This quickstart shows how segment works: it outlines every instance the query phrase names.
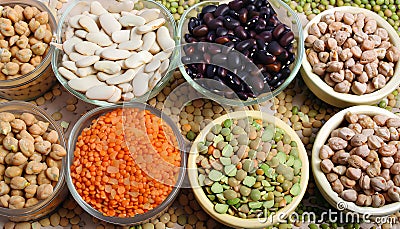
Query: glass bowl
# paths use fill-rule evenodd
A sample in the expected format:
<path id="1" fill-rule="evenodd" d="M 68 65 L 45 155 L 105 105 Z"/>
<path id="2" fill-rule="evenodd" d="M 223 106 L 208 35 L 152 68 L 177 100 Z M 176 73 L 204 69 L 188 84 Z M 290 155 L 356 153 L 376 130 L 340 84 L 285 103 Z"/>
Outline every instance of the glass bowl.
<path id="1" fill-rule="evenodd" d="M 57 31 L 56 38 L 57 44 L 62 44 L 65 39 L 65 30 L 70 17 L 80 14 L 85 11 L 89 11 L 91 2 L 96 1 L 100 2 L 105 8 L 113 4 L 119 3 L 119 1 L 113 0 L 74 0 L 68 7 L 62 15 L 59 21 Z M 71 88 L 68 84 L 68 80 L 63 77 L 59 72 L 58 69 L 61 65 L 62 60 L 64 53 L 61 49 L 56 49 L 51 62 L 55 76 L 62 85 L 72 94 L 83 101 L 100 106 L 107 106 L 115 104 L 105 101 L 88 99 L 85 95 Z M 170 58 L 170 66 L 161 79 L 154 87 L 154 88 L 142 96 L 133 98 L 131 101 L 124 101 L 127 102 L 145 102 L 158 94 L 167 84 L 173 74 L 174 69 L 171 67 L 176 65 L 177 53 L 175 48 Z M 177 32 L 175 20 L 169 10 L 161 4 L 151 0 L 140 0 L 134 5 L 139 7 L 143 6 L 150 9 L 155 8 L 160 10 L 162 16 L 167 22 L 163 25 L 168 28 L 171 36 L 174 40 L 176 46 L 177 42 L 176 36 Z M 118 104 L 122 104 L 122 101 L 115 103 Z"/>
<path id="2" fill-rule="evenodd" d="M 49 198 L 31 207 L 19 209 L 12 209 L 0 207 L 0 215 L 4 216 L 8 218 L 13 221 L 27 221 L 37 219 L 42 217 L 48 214 L 57 208 L 65 199 L 68 195 L 68 190 L 65 182 L 66 170 L 66 160 L 65 156 L 62 160 L 62 168 L 60 171 L 60 175 L 59 180 L 55 187 L 53 192 Z M 62 130 L 53 118 L 40 108 L 32 104 L 27 102 L 15 101 L 3 103 L 0 106 L 0 112 L 9 112 L 15 114 L 29 113 L 34 115 L 38 120 L 50 123 L 49 128 L 58 132 L 59 138 L 59 144 L 65 148 L 66 148 L 66 142 L 64 136 L 64 134 Z"/>
<path id="3" fill-rule="evenodd" d="M 287 78 L 279 87 L 272 91 L 270 89 L 266 83 L 263 93 L 254 98 L 249 97 L 246 101 L 238 98 L 229 98 L 229 96 L 221 95 L 228 88 L 220 83 L 215 85 L 216 80 L 206 80 L 214 82 L 212 86 L 212 90 L 200 84 L 199 81 L 193 79 L 187 74 L 185 65 L 182 62 L 181 57 L 183 56 L 183 52 L 182 48 L 180 49 L 179 68 L 182 74 L 192 87 L 202 94 L 222 104 L 234 106 L 248 106 L 264 102 L 274 97 L 287 87 L 293 80 L 296 76 L 301 65 L 304 51 L 304 47 L 302 29 L 302 25 L 298 16 L 289 6 L 280 0 L 267 0 L 271 5 L 277 14 L 278 19 L 285 24 L 291 29 L 295 36 L 294 45 L 295 61 L 290 65 L 291 73 Z M 211 5 L 218 5 L 224 3 L 229 3 L 230 1 L 225 0 L 223 1 L 205 1 L 197 4 L 185 11 L 180 20 L 178 28 L 178 33 L 180 40 L 180 46 L 185 46 L 186 42 L 183 36 L 188 33 L 188 27 L 189 19 L 198 15 L 202 8 Z M 229 92 L 233 92 L 231 88 Z"/>
<path id="4" fill-rule="evenodd" d="M 53 74 L 50 63 L 51 61 L 51 57 L 53 53 L 55 48 L 51 45 L 49 51 L 44 57 L 41 63 L 32 71 L 26 74 L 16 78 L 7 80 L 0 80 L 0 97 L 10 100 L 31 100 L 41 96 L 51 88 L 57 81 Z M 55 34 L 56 29 L 57 25 L 56 20 L 53 15 L 49 8 L 44 5 L 41 1 L 35 0 L 10 0 L 6 1 L 2 1 L 0 4 L 2 6 L 12 6 L 16 5 L 27 6 L 33 6 L 37 8 L 42 12 L 47 12 L 49 16 L 49 24 L 51 28 L 53 34 Z"/>
<path id="5" fill-rule="evenodd" d="M 304 195 L 307 188 L 309 177 L 309 163 L 306 150 L 300 138 L 292 128 L 281 120 L 264 112 L 254 111 L 240 111 L 226 114 L 216 119 L 207 125 L 199 134 L 192 145 L 188 159 L 188 177 L 196 199 L 202 208 L 212 217 L 219 222 L 233 228 L 265 228 L 280 223 L 288 217 L 291 218 L 292 214 L 300 203 Z M 198 147 L 199 142 L 205 142 L 208 134 L 213 128 L 215 125 L 223 123 L 226 119 L 241 119 L 251 117 L 255 119 L 259 119 L 266 123 L 271 124 L 275 127 L 282 129 L 287 134 L 291 137 L 292 141 L 296 141 L 299 158 L 302 162 L 300 182 L 300 194 L 293 198 L 292 202 L 267 217 L 263 216 L 259 216 L 255 218 L 247 219 L 242 218 L 228 214 L 221 214 L 215 211 L 214 205 L 205 192 L 203 188 L 199 183 L 199 174 L 197 164 L 197 158 L 200 154 Z"/>
<path id="6" fill-rule="evenodd" d="M 163 214 L 174 201 L 178 194 L 181 187 L 182 187 L 186 171 L 186 161 L 187 155 L 183 150 L 185 145 L 183 138 L 178 129 L 171 119 L 159 110 L 143 103 L 134 102 L 123 105 L 114 105 L 106 107 L 99 107 L 90 111 L 80 118 L 74 126 L 69 136 L 67 160 L 67 176 L 66 180 L 69 190 L 73 197 L 82 208 L 91 215 L 103 221 L 118 225 L 131 225 L 142 224 Z M 165 200 L 159 205 L 153 209 L 145 213 L 136 215 L 133 217 L 115 217 L 107 216 L 95 209 L 85 201 L 83 199 L 77 191 L 72 181 L 70 165 L 71 166 L 74 160 L 74 153 L 78 137 L 84 129 L 89 127 L 95 119 L 118 108 L 136 108 L 140 110 L 146 110 L 156 116 L 161 118 L 169 126 L 170 126 L 176 138 L 181 154 L 181 162 L 179 174 L 177 180 L 171 192 Z"/>

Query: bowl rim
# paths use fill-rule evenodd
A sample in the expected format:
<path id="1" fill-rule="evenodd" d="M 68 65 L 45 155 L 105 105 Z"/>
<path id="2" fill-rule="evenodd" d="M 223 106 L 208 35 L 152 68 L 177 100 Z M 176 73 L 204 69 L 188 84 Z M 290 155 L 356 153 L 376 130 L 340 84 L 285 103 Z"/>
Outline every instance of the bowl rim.
<path id="1" fill-rule="evenodd" d="M 31 71 L 16 78 L 4 80 L 0 80 L 0 88 L 13 88 L 17 85 L 26 84 L 31 82 L 40 77 L 42 72 L 48 67 L 50 66 L 50 62 L 52 57 L 55 50 L 55 47 L 49 43 L 49 50 L 42 60 L 39 65 L 36 66 L 34 70 Z M 54 36 L 56 32 L 57 28 L 57 21 L 52 13 L 48 7 L 38 0 L 28 0 L 30 1 L 22 0 L 8 0 L 5 2 L 0 2 L 0 6 L 6 6 L 18 4 L 21 5 L 36 7 L 38 8 L 40 12 L 47 12 L 49 20 L 48 24 L 50 25 L 52 35 Z M 28 79 L 27 81 L 23 81 L 24 79 Z M 35 76 L 33 75 L 38 74 Z"/>
<path id="2" fill-rule="evenodd" d="M 192 145 L 188 159 L 188 176 L 192 189 L 197 200 L 203 210 L 216 220 L 226 225 L 237 228 L 255 228 L 266 227 L 277 223 L 292 213 L 301 202 L 307 188 L 309 177 L 309 163 L 307 153 L 302 142 L 296 132 L 289 126 L 281 120 L 267 113 L 259 111 L 238 111 L 236 112 L 228 113 L 210 122 L 198 135 Z M 197 147 L 198 143 L 204 140 L 207 134 L 215 124 L 220 124 L 227 119 L 237 119 L 244 118 L 247 117 L 251 117 L 272 123 L 275 126 L 284 130 L 297 144 L 297 148 L 299 153 L 299 157 L 302 162 L 300 186 L 301 188 L 301 192 L 298 196 L 294 197 L 292 202 L 277 212 L 280 214 L 274 214 L 272 220 L 269 216 L 264 222 L 260 222 L 259 219 L 244 219 L 226 214 L 219 214 L 214 210 L 214 206 L 204 193 L 202 187 L 199 187 L 197 166 L 196 163 L 196 159 L 199 154 Z"/>
<path id="3" fill-rule="evenodd" d="M 336 92 L 332 87 L 325 83 L 321 77 L 312 72 L 311 66 L 307 59 L 307 55 L 304 51 L 304 55 L 301 66 L 302 66 L 302 76 L 310 79 L 317 88 L 318 90 L 335 98 L 341 101 L 346 102 L 357 105 L 360 104 L 372 103 L 378 97 L 382 98 L 386 96 L 396 89 L 400 83 L 400 61 L 395 64 L 394 74 L 384 87 L 378 90 L 368 94 L 358 95 L 342 93 Z M 351 13 L 353 14 L 362 13 L 369 17 L 370 17 L 377 21 L 378 26 L 385 29 L 388 33 L 390 41 L 395 47 L 400 47 L 400 38 L 397 33 L 391 25 L 384 19 L 374 12 L 366 9 L 350 6 L 343 6 L 339 7 L 336 7 L 322 12 L 308 22 L 304 28 L 303 33 L 303 38 L 306 39 L 308 35 L 308 29 L 312 24 L 320 22 L 322 17 L 328 14 L 332 14 L 338 11 Z"/>
<path id="4" fill-rule="evenodd" d="M 311 166 L 316 184 L 321 193 L 328 202 L 336 209 L 350 211 L 363 215 L 367 214 L 370 216 L 386 216 L 394 213 L 400 210 L 400 202 L 387 204 L 380 208 L 366 207 L 362 207 L 355 204 L 355 203 L 343 200 L 337 193 L 333 191 L 329 182 L 326 177 L 325 173 L 321 171 L 320 166 L 321 160 L 319 156 L 319 150 L 326 142 L 332 130 L 338 128 L 342 123 L 347 112 L 351 112 L 355 114 L 360 114 L 375 115 L 379 114 L 386 115 L 392 118 L 399 118 L 398 116 L 388 110 L 373 106 L 362 105 L 350 107 L 339 112 L 333 116 L 325 123 L 316 136 L 312 151 Z"/>
<path id="5" fill-rule="evenodd" d="M 65 150 L 68 150 L 64 133 L 61 128 L 57 123 L 45 110 L 28 102 L 22 101 L 18 101 L 14 100 L 0 104 L 0 110 L 6 109 L 0 112 L 21 113 L 28 113 L 32 114 L 37 118 L 44 121 L 50 123 L 49 128 L 50 127 L 58 133 L 59 144 L 65 148 Z M 34 214 L 40 211 L 50 205 L 58 196 L 62 191 L 66 185 L 66 182 L 65 182 L 67 174 L 66 175 L 67 168 L 66 157 L 63 157 L 62 162 L 62 168 L 60 171 L 60 175 L 59 180 L 53 188 L 53 192 L 50 197 L 43 201 L 40 201 L 36 204 L 30 207 L 19 209 L 12 209 L 0 207 L 0 215 L 8 217 L 20 217 L 27 216 L 30 214 Z"/>
<path id="6" fill-rule="evenodd" d="M 287 4 L 280 0 L 267 0 L 273 8 L 277 8 L 284 7 L 287 12 L 291 14 L 294 19 L 292 23 L 298 31 L 298 37 L 295 36 L 297 43 L 297 52 L 295 60 L 292 64 L 293 68 L 290 74 L 284 82 L 275 90 L 271 91 L 268 85 L 268 91 L 264 93 L 258 99 L 258 97 L 246 100 L 246 101 L 238 99 L 229 99 L 217 94 L 210 91 L 200 85 L 194 80 L 186 73 L 185 65 L 181 62 L 182 52 L 181 48 L 179 50 L 177 61 L 178 66 L 181 73 L 188 83 L 197 91 L 207 97 L 217 101 L 222 104 L 234 106 L 248 106 L 264 102 L 276 96 L 282 91 L 294 80 L 300 69 L 300 68 L 304 54 L 304 50 L 303 33 L 302 34 L 303 27 L 300 19 L 296 12 L 293 11 Z M 202 1 L 188 8 L 181 17 L 181 20 L 179 21 L 177 34 L 181 47 L 184 41 L 184 36 L 182 36 L 183 29 L 185 25 L 185 18 L 189 16 L 191 12 L 196 10 L 196 8 L 210 4 L 218 5 L 231 2 L 228 0 L 216 1 L 214 0 L 207 1 Z"/>
<path id="7" fill-rule="evenodd" d="M 166 70 L 161 79 L 153 88 L 143 95 L 139 97 L 136 97 L 129 101 L 122 101 L 115 103 L 111 103 L 106 101 L 96 100 L 90 99 L 86 97 L 84 93 L 79 92 L 71 88 L 68 84 L 68 80 L 66 79 L 59 73 L 58 68 L 61 64 L 59 60 L 59 55 L 62 55 L 63 50 L 56 48 L 53 53 L 51 60 L 51 65 L 55 76 L 62 86 L 69 92 L 79 99 L 85 102 L 98 106 L 104 106 L 119 105 L 134 102 L 145 102 L 150 99 L 154 97 L 166 86 L 173 75 L 174 69 L 171 69 L 171 67 L 176 66 L 176 62 L 178 57 L 178 54 L 176 46 L 178 45 L 177 36 L 177 29 L 176 22 L 173 17 L 170 11 L 162 4 L 152 0 L 139 0 L 139 2 L 143 2 L 153 4 L 161 11 L 161 15 L 165 15 L 166 23 L 170 23 L 172 28 L 172 37 L 175 43 L 175 47 L 170 57 L 169 56 L 170 63 L 169 68 Z M 89 4 L 96 0 L 73 0 L 69 5 L 63 13 L 57 24 L 56 37 L 56 42 L 59 44 L 63 44 L 62 40 L 63 30 L 63 25 L 68 17 L 70 12 L 79 4 Z M 136 4 L 139 3 L 136 1 L 132 1 Z M 113 1 L 118 2 L 117 0 Z"/>
<path id="8" fill-rule="evenodd" d="M 141 223 L 156 216 L 164 211 L 167 207 L 171 205 L 177 196 L 183 184 L 186 175 L 187 159 L 184 140 L 177 127 L 171 119 L 161 111 L 145 103 L 132 102 L 132 103 L 121 105 L 115 105 L 104 107 L 98 107 L 91 110 L 86 113 L 78 120 L 69 134 L 68 149 L 66 160 L 67 167 L 66 174 L 66 182 L 69 190 L 72 196 L 79 205 L 90 215 L 106 222 L 118 225 L 133 225 Z M 172 190 L 165 200 L 161 204 L 145 213 L 126 218 L 105 216 L 100 212 L 92 207 L 85 201 L 82 198 L 77 192 L 71 178 L 71 170 L 70 166 L 73 162 L 74 153 L 76 146 L 76 139 L 81 134 L 82 130 L 90 126 L 82 126 L 85 122 L 96 119 L 100 116 L 119 108 L 137 108 L 141 110 L 147 110 L 161 119 L 170 126 L 176 138 L 181 154 L 181 163 L 179 175 L 177 181 Z"/>

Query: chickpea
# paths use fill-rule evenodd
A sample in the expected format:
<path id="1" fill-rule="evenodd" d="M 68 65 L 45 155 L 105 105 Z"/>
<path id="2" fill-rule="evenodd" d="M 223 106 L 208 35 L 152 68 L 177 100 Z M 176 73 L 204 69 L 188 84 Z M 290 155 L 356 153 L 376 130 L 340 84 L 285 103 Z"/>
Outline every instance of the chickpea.
<path id="1" fill-rule="evenodd" d="M 42 25 L 47 24 L 49 21 L 49 16 L 47 12 L 42 12 L 38 14 L 35 17 L 36 20 Z"/>
<path id="2" fill-rule="evenodd" d="M 11 197 L 7 194 L 0 196 L 0 207 L 3 207 L 8 208 L 9 204 L 8 203 L 10 198 Z"/>
<path id="3" fill-rule="evenodd" d="M 29 159 L 32 161 L 34 161 L 41 162 L 43 159 L 42 155 L 39 153 L 35 152 Z"/>
<path id="4" fill-rule="evenodd" d="M 19 36 L 17 35 L 13 35 L 15 36 L 10 37 L 9 41 L 9 45 L 10 47 L 14 45 L 15 44 L 18 39 L 19 41 Z"/>
<path id="5" fill-rule="evenodd" d="M 0 24 L 3 25 L 12 26 L 12 24 L 11 20 L 10 20 L 6 18 L 0 18 Z"/>
<path id="6" fill-rule="evenodd" d="M 29 28 L 29 25 L 24 21 L 20 21 L 16 23 L 15 23 L 14 27 L 15 33 L 17 33 L 19 35 L 29 36 L 30 32 L 31 32 Z"/>
<path id="7" fill-rule="evenodd" d="M 35 31 L 34 36 L 36 39 L 41 40 L 45 37 L 46 33 L 46 26 L 44 25 L 40 25 Z"/>
<path id="8" fill-rule="evenodd" d="M 34 15 L 36 15 L 40 13 L 39 9 L 36 7 L 32 7 L 32 8 Z"/>
<path id="9" fill-rule="evenodd" d="M 66 155 L 66 151 L 65 148 L 58 144 L 53 144 L 52 147 L 52 151 L 50 153 L 50 157 L 51 157 L 56 160 L 60 160 Z"/>
<path id="10" fill-rule="evenodd" d="M 17 152 L 18 150 L 18 140 L 13 137 L 9 136 L 6 136 L 3 140 L 3 146 L 8 150 L 12 150 L 13 152 Z"/>
<path id="11" fill-rule="evenodd" d="M 12 209 L 20 209 L 24 207 L 25 203 L 25 199 L 23 197 L 19 196 L 12 196 L 9 200 L 9 208 Z"/>
<path id="12" fill-rule="evenodd" d="M 53 144 L 58 142 L 58 138 L 59 138 L 57 131 L 53 130 L 52 130 L 49 132 L 44 134 L 44 136 L 43 136 L 45 140 L 46 140 Z"/>
<path id="13" fill-rule="evenodd" d="M 45 32 L 45 37 L 44 35 L 43 41 L 46 43 L 50 43 L 53 38 L 53 35 L 51 31 L 49 30 L 51 29 L 47 29 Z"/>
<path id="14" fill-rule="evenodd" d="M 2 70 L 2 74 L 3 73 L 6 75 L 13 76 L 11 75 L 16 75 L 19 71 L 19 65 L 16 63 L 12 62 L 8 62 Z"/>
<path id="15" fill-rule="evenodd" d="M 6 181 L 0 181 L 0 195 L 4 195 L 9 193 L 10 191 L 10 187 L 4 182 Z"/>
<path id="16" fill-rule="evenodd" d="M 0 40 L 0 48 L 2 48 L 3 50 L 3 48 L 7 49 L 9 46 L 8 42 L 5 40 Z"/>
<path id="17" fill-rule="evenodd" d="M 28 46 L 29 39 L 24 35 L 22 35 L 16 43 L 17 46 L 22 49 L 27 48 Z"/>
<path id="18" fill-rule="evenodd" d="M 59 169 L 56 167 L 51 167 L 47 169 L 46 172 L 47 177 L 52 181 L 58 181 L 60 173 Z"/>
<path id="19" fill-rule="evenodd" d="M 43 200 L 48 198 L 53 192 L 53 186 L 50 184 L 43 184 L 39 186 L 37 190 L 37 197 L 39 200 Z"/>
<path id="20" fill-rule="evenodd" d="M 0 146 L 0 164 L 4 164 L 5 162 L 5 158 L 8 154 L 9 153 L 8 150 L 7 150 L 2 146 Z"/>
<path id="21" fill-rule="evenodd" d="M 45 173 L 45 171 L 43 171 L 39 173 L 37 177 L 37 182 L 39 185 L 46 184 L 51 184 L 51 182 L 47 177 Z"/>
<path id="22" fill-rule="evenodd" d="M 44 155 L 46 155 L 50 152 L 51 148 L 51 143 L 48 141 L 40 141 L 42 142 L 38 142 L 34 144 L 35 148 L 36 151 Z"/>
<path id="23" fill-rule="evenodd" d="M 34 140 L 34 143 L 45 141 L 44 140 L 42 137 L 43 136 L 36 136 Z"/>
<path id="24" fill-rule="evenodd" d="M 30 63 L 35 67 L 36 67 L 40 64 L 42 60 L 42 56 L 36 56 L 32 58 L 31 57 Z"/>
<path id="25" fill-rule="evenodd" d="M 42 42 L 39 42 L 35 44 L 31 47 L 33 53 L 36 55 L 43 55 L 48 45 Z"/>
<path id="26" fill-rule="evenodd" d="M 26 163 L 28 159 L 25 155 L 20 152 L 17 152 L 17 153 L 13 155 L 12 162 L 13 165 L 17 166 L 22 165 Z"/>
<path id="27" fill-rule="evenodd" d="M 30 37 L 28 42 L 30 46 L 31 44 L 31 46 L 39 42 L 41 41 L 33 37 Z"/>
<path id="28" fill-rule="evenodd" d="M 27 126 L 31 126 L 37 121 L 34 115 L 30 113 L 23 113 L 22 115 L 21 113 L 20 119 L 24 121 Z"/>
<path id="29" fill-rule="evenodd" d="M 11 166 L 7 168 L 6 168 L 5 172 L 5 176 L 10 177 L 8 178 L 13 178 L 19 176 L 23 175 L 22 174 L 22 169 L 16 166 Z"/>
<path id="30" fill-rule="evenodd" d="M 30 20 L 32 19 L 34 15 L 34 11 L 33 11 L 32 7 L 28 6 L 26 7 L 25 8 L 23 12 L 23 14 L 26 20 Z"/>
<path id="31" fill-rule="evenodd" d="M 37 198 L 30 198 L 26 200 L 25 206 L 26 208 L 36 205 L 39 201 Z"/>
<path id="32" fill-rule="evenodd" d="M 25 189 L 28 185 L 29 187 L 29 182 L 23 177 L 17 176 L 19 177 L 13 177 L 11 180 L 11 181 L 10 185 L 12 189 L 15 189 L 20 190 Z"/>
<path id="33" fill-rule="evenodd" d="M 37 175 L 33 174 L 25 174 L 24 176 L 28 182 L 32 185 L 36 185 L 37 183 Z"/>
<path id="34" fill-rule="evenodd" d="M 43 165 L 42 163 L 35 161 L 29 161 L 25 169 L 25 173 L 28 174 L 39 174 L 44 170 Z"/>
<path id="35" fill-rule="evenodd" d="M 43 135 L 47 130 L 50 124 L 48 122 L 38 121 L 38 123 L 37 123 L 41 129 L 42 131 L 43 132 L 39 135 Z"/>
<path id="36" fill-rule="evenodd" d="M 12 53 L 7 49 L 4 48 L 0 49 L 0 62 L 4 63 L 9 62 L 10 62 L 10 57 L 11 59 Z"/>
<path id="37" fill-rule="evenodd" d="M 23 139 L 19 140 L 19 146 L 21 150 L 21 151 L 24 155 L 28 157 L 32 156 L 35 150 L 35 147 L 33 142 L 28 139 Z"/>
<path id="38" fill-rule="evenodd" d="M 28 130 L 32 135 L 37 136 L 42 134 L 42 130 L 38 124 L 34 124 L 28 128 Z"/>
<path id="39" fill-rule="evenodd" d="M 32 184 L 28 186 L 24 189 L 25 193 L 25 197 L 27 198 L 31 198 L 34 197 L 37 191 L 38 185 L 32 185 Z"/>
<path id="40" fill-rule="evenodd" d="M 11 25 L 7 25 L 3 24 L 1 25 L 0 26 L 0 31 L 2 35 L 6 37 L 10 37 L 15 35 L 15 31 L 13 26 Z"/>
<path id="41" fill-rule="evenodd" d="M 19 20 L 24 20 L 24 16 L 23 14 L 24 8 L 19 5 L 15 5 L 14 8 L 14 9 L 16 12 L 18 16 Z"/>
<path id="42" fill-rule="evenodd" d="M 10 196 L 19 196 L 24 197 L 24 194 L 22 190 L 17 190 L 13 189 L 15 190 L 11 190 L 10 194 L 12 195 Z"/>
<path id="43" fill-rule="evenodd" d="M 46 157 L 45 162 L 46 160 L 46 164 L 50 167 L 58 167 L 56 168 L 61 169 L 62 165 L 62 160 L 55 160 L 50 157 Z"/>
<path id="44" fill-rule="evenodd" d="M 11 132 L 11 126 L 9 122 L 0 121 L 0 133 L 4 135 L 6 135 Z"/>
<path id="45" fill-rule="evenodd" d="M 26 125 L 23 120 L 19 119 L 14 119 L 10 124 L 11 128 L 12 126 L 13 132 L 17 132 L 17 133 L 21 131 L 26 129 Z"/>
<path id="46" fill-rule="evenodd" d="M 36 18 L 32 18 L 29 23 L 28 25 L 30 30 L 35 33 L 37 29 L 41 26 L 39 22 L 34 19 Z M 40 40 L 39 37 L 38 39 Z"/>
<path id="47" fill-rule="evenodd" d="M 14 57 L 15 57 L 17 53 L 20 49 L 19 50 L 18 46 L 14 46 L 10 48 L 10 52 L 13 58 Z M 13 59 L 12 62 L 16 62 L 15 61 L 13 61 L 17 59 Z"/>
<path id="48" fill-rule="evenodd" d="M 16 58 L 20 61 L 24 63 L 30 62 L 29 61 L 32 56 L 32 50 L 30 49 L 23 49 L 19 50 L 16 54 Z"/>
<path id="49" fill-rule="evenodd" d="M 25 130 L 20 131 L 18 135 L 17 133 L 17 139 L 24 139 L 34 142 L 34 138 L 30 135 L 28 131 L 24 129 Z"/>
<path id="50" fill-rule="evenodd" d="M 32 65 L 28 63 L 24 63 L 23 65 L 22 63 L 20 70 L 21 68 L 21 74 L 24 75 L 29 73 L 35 69 L 36 68 Z"/>
<path id="51" fill-rule="evenodd" d="M 12 163 L 12 159 L 15 154 L 16 153 L 9 153 L 5 156 L 4 161 L 5 163 L 9 165 L 13 164 Z"/>
<path id="52" fill-rule="evenodd" d="M 5 165 L 1 164 L 0 164 L 0 176 L 3 176 L 5 173 L 5 168 L 6 170 Z"/>

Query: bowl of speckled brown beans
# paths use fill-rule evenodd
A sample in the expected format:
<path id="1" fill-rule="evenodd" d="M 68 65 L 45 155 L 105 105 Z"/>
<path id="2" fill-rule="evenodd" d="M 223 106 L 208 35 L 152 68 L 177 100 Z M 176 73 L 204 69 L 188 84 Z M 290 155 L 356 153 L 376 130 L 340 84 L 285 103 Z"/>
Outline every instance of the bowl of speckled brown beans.
<path id="1" fill-rule="evenodd" d="M 321 129 L 316 137 L 312 151 L 312 169 L 317 186 L 324 197 L 330 204 L 339 210 L 344 210 L 375 217 L 387 216 L 400 210 L 400 146 L 399 142 L 400 118 L 396 115 L 384 109 L 372 106 L 354 106 L 335 114 Z"/>
<path id="2" fill-rule="evenodd" d="M 357 105 L 371 105 L 383 99 L 398 87 L 400 80 L 400 66 L 398 62 L 400 54 L 400 39 L 394 29 L 384 19 L 374 12 L 361 8 L 345 6 L 347 7 L 336 7 L 319 14 L 308 23 L 303 31 L 305 42 L 305 50 L 301 72 L 303 79 L 310 90 L 325 102 L 338 107 L 347 107 Z"/>

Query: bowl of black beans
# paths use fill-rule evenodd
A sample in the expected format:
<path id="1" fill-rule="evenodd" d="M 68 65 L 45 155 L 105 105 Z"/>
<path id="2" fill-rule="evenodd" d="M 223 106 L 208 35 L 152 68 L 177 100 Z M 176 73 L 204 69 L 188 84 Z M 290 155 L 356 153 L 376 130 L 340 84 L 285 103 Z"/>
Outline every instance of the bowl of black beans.
<path id="1" fill-rule="evenodd" d="M 277 95 L 290 84 L 297 74 L 301 64 L 304 51 L 304 47 L 302 35 L 302 25 L 296 13 L 287 5 L 279 0 L 234 0 L 232 1 L 209 1 L 201 2 L 188 9 L 182 17 L 179 24 L 178 32 L 181 41 L 180 54 L 180 70 L 185 78 L 197 91 L 221 104 L 236 106 L 251 105 L 266 101 Z"/>

